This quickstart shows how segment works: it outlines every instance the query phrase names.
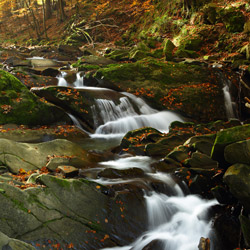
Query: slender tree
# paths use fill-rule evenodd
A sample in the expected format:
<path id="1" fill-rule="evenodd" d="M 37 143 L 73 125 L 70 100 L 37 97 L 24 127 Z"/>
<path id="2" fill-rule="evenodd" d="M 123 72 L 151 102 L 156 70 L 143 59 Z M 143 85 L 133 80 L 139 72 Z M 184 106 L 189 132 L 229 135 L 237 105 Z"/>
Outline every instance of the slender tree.
<path id="1" fill-rule="evenodd" d="M 50 18 L 52 15 L 52 7 L 51 0 L 46 0 L 45 3 L 45 18 L 46 20 Z"/>

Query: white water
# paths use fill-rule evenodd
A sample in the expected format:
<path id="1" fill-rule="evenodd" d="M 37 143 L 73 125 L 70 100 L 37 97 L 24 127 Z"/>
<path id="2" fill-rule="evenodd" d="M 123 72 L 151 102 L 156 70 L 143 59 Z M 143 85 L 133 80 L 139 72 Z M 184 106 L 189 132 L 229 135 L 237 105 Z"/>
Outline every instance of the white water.
<path id="1" fill-rule="evenodd" d="M 185 195 L 182 189 L 169 175 L 162 173 L 150 173 L 149 165 L 150 161 L 150 157 L 137 157 L 131 157 L 102 163 L 105 167 L 120 168 L 118 169 L 130 168 L 133 166 L 138 167 L 144 170 L 146 174 L 154 179 L 162 181 L 170 189 L 173 196 L 169 196 L 165 194 L 151 191 L 144 195 L 147 210 L 148 230 L 143 234 L 134 242 L 127 246 L 109 248 L 105 248 L 105 250 L 142 250 L 153 241 L 158 243 L 156 250 L 193 250 L 198 249 L 198 245 L 201 237 L 209 238 L 211 231 L 211 222 L 207 220 L 207 212 L 209 208 L 218 203 L 214 200 L 210 201 L 204 200 L 195 195 Z M 116 180 L 98 179 L 94 181 L 104 184 L 127 183 L 137 181 L 137 179 L 123 180 Z"/>
<path id="2" fill-rule="evenodd" d="M 76 75 L 76 79 L 72 85 L 68 83 L 65 79 L 66 75 L 67 77 L 67 72 L 61 71 L 61 74 L 57 76 L 58 82 L 58 86 L 64 86 L 66 87 L 74 85 L 72 86 L 77 87 L 79 87 L 80 88 L 84 86 L 84 76 L 81 76 L 81 74 L 79 71 Z"/>
<path id="3" fill-rule="evenodd" d="M 159 241 L 161 245 L 160 249 L 155 250 L 193 250 L 198 249 L 198 245 L 201 237 L 209 237 L 210 229 L 210 223 L 204 219 L 207 209 L 217 203 L 214 201 L 206 201 L 194 195 L 189 195 L 185 196 L 182 189 L 169 175 L 162 173 L 153 173 L 150 166 L 154 161 L 152 158 L 144 156 L 134 156 L 136 157 L 119 158 L 115 160 L 103 162 L 95 169 L 91 169 L 91 171 L 99 171 L 105 168 L 127 169 L 132 168 L 139 168 L 143 170 L 145 174 L 145 178 L 162 182 L 168 187 L 166 189 L 171 191 L 172 196 L 161 193 L 157 193 L 154 191 L 149 191 L 144 195 L 147 211 L 148 231 L 143 234 L 134 242 L 127 246 L 110 248 L 105 249 L 134 250 L 141 250 L 153 241 Z M 102 99 L 97 99 L 95 104 L 92 108 L 94 118 L 101 117 L 102 124 L 99 124 L 101 119 L 96 119 L 95 123 L 97 128 L 92 137 L 99 137 L 109 139 L 117 136 L 121 137 L 130 130 L 139 128 L 145 126 L 150 126 L 162 131 L 168 131 L 168 127 L 171 122 L 176 120 L 182 121 L 181 117 L 174 113 L 169 111 L 164 111 L 160 112 L 147 105 L 143 100 L 128 93 L 123 93 L 124 97 L 121 97 L 118 103 L 112 100 Z M 122 178 L 113 179 L 101 178 L 93 180 L 103 185 L 112 185 L 124 183 L 141 183 L 150 188 L 143 178 L 120 179 Z M 84 85 L 84 81 L 79 75 L 73 85 L 80 89 L 89 88 Z M 59 86 L 68 86 L 63 76 L 59 78 Z M 101 92 L 103 89 L 91 87 Z"/>
<path id="4" fill-rule="evenodd" d="M 61 71 L 61 73 L 58 77 L 57 75 L 58 82 L 58 86 L 66 86 L 64 87 L 68 86 L 68 84 L 66 80 L 65 79 L 65 75 L 66 77 L 67 73 L 63 71 Z"/>
<path id="5" fill-rule="evenodd" d="M 233 104 L 229 89 L 229 85 L 228 84 L 223 87 L 223 91 L 225 102 L 225 106 L 226 110 L 227 118 L 235 118 L 235 114 L 233 106 Z"/>

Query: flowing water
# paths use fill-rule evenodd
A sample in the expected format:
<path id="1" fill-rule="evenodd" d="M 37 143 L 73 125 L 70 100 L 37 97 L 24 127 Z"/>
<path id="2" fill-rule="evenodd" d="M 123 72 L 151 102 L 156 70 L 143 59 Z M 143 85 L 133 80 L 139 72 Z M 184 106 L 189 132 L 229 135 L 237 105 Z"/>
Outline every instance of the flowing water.
<path id="1" fill-rule="evenodd" d="M 154 244 L 148 249 L 163 250 L 193 250 L 198 249 L 198 245 L 201 237 L 209 238 L 211 231 L 210 221 L 207 214 L 210 207 L 216 204 L 215 200 L 210 201 L 204 200 L 195 195 L 188 194 L 188 190 L 184 183 L 177 184 L 170 175 L 158 172 L 153 172 L 150 166 L 155 160 L 146 156 L 128 156 L 123 158 L 117 157 L 117 159 L 109 161 L 101 162 L 97 168 L 85 170 L 85 173 L 88 178 L 103 185 L 112 185 L 124 183 L 141 183 L 145 185 L 144 196 L 147 212 L 148 230 L 131 244 L 127 246 L 108 248 L 106 250 L 110 249 L 129 250 L 142 250 L 150 244 Z M 95 103 L 92 108 L 93 115 L 96 119 L 95 123 L 96 127 L 95 133 L 91 135 L 93 141 L 101 138 L 110 141 L 113 137 L 121 139 L 124 134 L 130 130 L 146 126 L 150 126 L 164 132 L 168 132 L 168 127 L 171 122 L 176 120 L 183 121 L 181 117 L 175 113 L 168 111 L 157 111 L 146 104 L 143 100 L 128 93 L 123 93 L 119 103 L 108 99 L 96 99 Z M 139 168 L 144 171 L 145 178 L 117 178 L 113 179 L 105 178 L 97 178 L 94 173 L 106 168 L 110 168 L 122 170 L 132 168 Z M 145 179 L 160 181 L 165 185 L 165 193 L 156 192 L 149 187 Z M 73 85 L 78 88 L 89 88 L 84 85 L 84 80 L 79 74 Z M 63 86 L 68 86 L 62 74 L 58 79 L 58 85 Z M 79 128 L 80 124 L 76 119 L 75 123 Z"/>

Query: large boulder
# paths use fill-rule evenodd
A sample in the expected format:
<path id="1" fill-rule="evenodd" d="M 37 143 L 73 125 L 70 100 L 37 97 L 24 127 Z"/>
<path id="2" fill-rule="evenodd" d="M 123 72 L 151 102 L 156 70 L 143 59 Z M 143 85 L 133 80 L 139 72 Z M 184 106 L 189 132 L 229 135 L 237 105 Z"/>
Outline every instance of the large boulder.
<path id="1" fill-rule="evenodd" d="M 60 122 L 67 123 L 71 124 L 71 121 L 67 114 L 61 109 L 51 104 L 47 103 L 40 99 L 29 91 L 19 80 L 9 73 L 1 70 L 0 73 L 0 124 L 12 123 L 16 124 L 33 125 L 42 125 L 56 123 Z"/>
<path id="2" fill-rule="evenodd" d="M 248 124 L 242 126 L 238 126 L 222 130 L 217 133 L 215 141 L 212 150 L 211 155 L 213 159 L 218 161 L 225 165 L 226 162 L 224 156 L 224 151 L 226 146 L 233 143 L 247 139 L 250 135 L 250 125 Z"/>
<path id="3" fill-rule="evenodd" d="M 1 231 L 9 237 L 14 237 L 32 244 L 37 247 L 45 245 L 46 249 L 53 248 L 53 245 L 58 245 L 65 249 L 70 248 L 91 250 L 118 245 L 124 245 L 134 240 L 146 229 L 146 211 L 144 203 L 143 194 L 134 194 L 128 191 L 124 191 L 114 196 L 114 191 L 110 189 L 93 182 L 82 179 L 75 180 L 71 179 L 62 179 L 47 175 L 41 175 L 37 177 L 38 187 L 21 190 L 6 183 L 0 183 L 0 201 L 3 208 L 0 212 L 1 219 L 0 222 Z"/>
<path id="4" fill-rule="evenodd" d="M 5 139 L 0 139 L 0 160 L 4 165 L 8 167 L 10 171 L 14 173 L 18 173 L 21 168 L 27 171 L 38 169 L 40 169 L 48 164 L 54 158 L 63 158 L 65 166 L 68 161 L 68 165 L 77 162 L 77 167 L 85 168 L 90 167 L 91 161 L 91 154 L 88 153 L 76 144 L 66 140 L 59 139 L 52 141 L 41 143 L 33 144 L 35 143 L 20 143 Z M 60 161 L 57 166 L 62 164 Z M 53 165 L 53 169 L 57 168 Z M 77 157 L 78 161 L 74 160 Z"/>
<path id="5" fill-rule="evenodd" d="M 224 153 L 226 161 L 232 164 L 239 163 L 247 164 L 250 165 L 250 140 L 243 140 L 245 141 L 240 141 L 229 145 L 225 147 Z"/>
<path id="6" fill-rule="evenodd" d="M 223 179 L 229 187 L 230 191 L 240 202 L 249 213 L 250 211 L 250 165 L 249 165 L 237 163 L 228 168 L 224 175 Z"/>

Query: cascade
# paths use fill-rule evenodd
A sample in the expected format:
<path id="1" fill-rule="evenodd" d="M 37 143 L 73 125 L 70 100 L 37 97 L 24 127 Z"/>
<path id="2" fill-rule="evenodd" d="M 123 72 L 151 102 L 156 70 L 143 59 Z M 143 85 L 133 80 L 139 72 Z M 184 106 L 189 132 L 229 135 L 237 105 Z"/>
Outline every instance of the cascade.
<path id="1" fill-rule="evenodd" d="M 204 200 L 195 195 L 185 194 L 188 192 L 186 187 L 183 183 L 182 187 L 174 181 L 170 175 L 163 173 L 152 173 L 150 169 L 150 164 L 153 160 L 149 157 L 143 156 L 137 156 L 100 163 L 100 165 L 106 168 L 127 169 L 134 167 L 144 170 L 145 174 L 152 179 L 162 181 L 165 185 L 165 190 L 167 194 L 153 191 L 145 191 L 144 197 L 147 210 L 148 230 L 130 245 L 121 247 L 105 248 L 105 250 L 143 250 L 146 246 L 152 242 L 156 242 L 157 246 L 156 250 L 189 250 L 198 249 L 198 244 L 201 237 L 207 238 L 212 236 L 211 223 L 208 218 L 208 212 L 210 207 L 216 205 L 218 201 L 212 200 L 210 201 Z M 130 183 L 134 181 L 138 182 L 138 179 L 118 180 L 112 180 L 102 178 L 93 180 L 103 185 L 125 183 Z M 142 178 L 140 181 L 143 182 Z"/>
<path id="2" fill-rule="evenodd" d="M 181 186 L 175 182 L 170 175 L 159 172 L 153 172 L 150 166 L 155 160 L 150 157 L 144 156 L 129 156 L 99 163 L 97 168 L 86 169 L 86 173 L 96 173 L 102 169 L 110 168 L 122 170 L 132 168 L 139 168 L 144 171 L 145 177 L 141 178 L 118 178 L 114 179 L 104 178 L 96 178 L 96 175 L 89 175 L 88 179 L 104 185 L 114 185 L 124 183 L 141 183 L 146 187 L 144 196 L 147 212 L 148 230 L 128 246 L 105 248 L 107 250 L 142 250 L 150 244 L 157 243 L 157 250 L 189 250 L 198 249 L 198 245 L 201 237 L 209 238 L 211 231 L 211 223 L 207 215 L 209 208 L 218 203 L 214 200 L 210 201 L 204 200 L 195 195 L 187 194 L 188 189 L 183 182 Z M 150 107 L 140 98 L 128 93 L 121 93 L 124 95 L 119 99 L 119 103 L 109 99 L 96 99 L 94 104 L 91 108 L 95 119 L 96 131 L 91 136 L 94 141 L 98 137 L 106 138 L 108 140 L 113 136 L 121 137 L 130 130 L 146 126 L 150 126 L 166 133 L 170 123 L 175 120 L 184 121 L 181 117 L 174 112 L 166 111 L 158 111 Z M 153 190 L 148 183 L 148 179 L 162 182 L 165 186 L 165 192 L 157 192 Z M 89 88 L 85 86 L 83 79 L 79 75 L 76 81 L 73 85 L 80 89 Z M 61 77 L 58 84 L 64 84 Z M 100 91 L 103 89 L 90 87 L 95 90 Z M 75 121 L 76 126 L 78 121 Z"/>

